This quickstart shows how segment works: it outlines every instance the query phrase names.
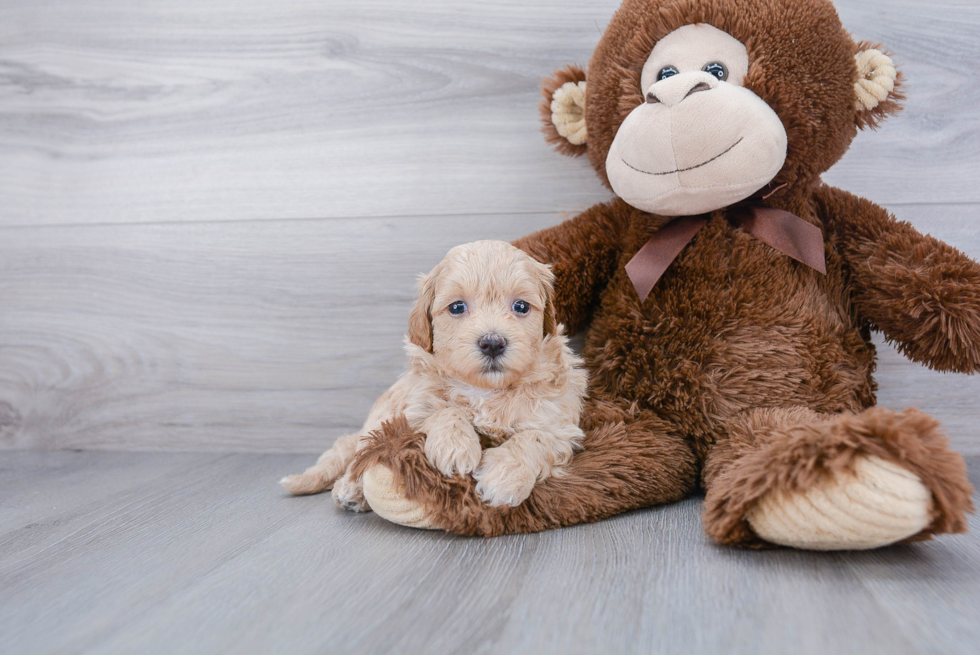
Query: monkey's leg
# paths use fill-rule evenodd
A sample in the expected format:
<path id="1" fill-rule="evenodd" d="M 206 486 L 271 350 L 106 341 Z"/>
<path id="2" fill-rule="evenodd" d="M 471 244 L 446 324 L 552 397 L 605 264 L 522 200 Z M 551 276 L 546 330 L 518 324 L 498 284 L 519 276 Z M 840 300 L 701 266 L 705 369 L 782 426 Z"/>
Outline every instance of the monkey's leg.
<path id="1" fill-rule="evenodd" d="M 395 523 L 421 528 L 442 529 L 465 535 L 495 536 L 500 534 L 533 532 L 593 521 L 636 508 L 680 500 L 696 487 L 697 461 L 685 439 L 670 432 L 670 426 L 648 413 L 628 410 L 611 403 L 589 401 L 583 417 L 585 451 L 576 454 L 564 473 L 536 485 L 527 501 L 516 507 L 489 507 L 475 493 L 475 481 L 469 476 L 444 477 L 427 462 L 423 450 L 424 436 L 412 431 L 402 417 L 386 424 L 376 439 L 359 454 L 353 466 L 353 474 L 363 476 L 365 498 L 377 514 Z"/>
<path id="2" fill-rule="evenodd" d="M 924 540 L 935 534 L 966 531 L 965 512 L 972 510 L 971 490 L 962 456 L 950 450 L 936 420 L 914 408 L 899 413 L 874 406 L 858 414 L 822 415 L 805 408 L 771 408 L 752 410 L 739 415 L 728 423 L 728 437 L 712 447 L 705 465 L 704 484 L 707 489 L 703 519 L 707 533 L 721 543 L 749 546 L 772 544 L 815 550 L 871 549 L 902 541 Z"/>

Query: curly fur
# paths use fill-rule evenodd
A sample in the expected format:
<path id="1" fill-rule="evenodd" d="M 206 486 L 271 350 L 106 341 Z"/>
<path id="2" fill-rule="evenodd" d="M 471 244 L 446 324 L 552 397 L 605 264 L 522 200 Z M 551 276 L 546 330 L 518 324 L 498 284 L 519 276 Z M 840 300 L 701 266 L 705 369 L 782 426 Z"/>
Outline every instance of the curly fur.
<path id="1" fill-rule="evenodd" d="M 785 163 L 772 184 L 780 189 L 765 201 L 822 228 L 828 272 L 823 276 L 751 238 L 719 208 L 677 258 L 641 304 L 623 267 L 669 218 L 645 213 L 618 199 L 595 206 L 563 224 L 522 238 L 514 244 L 553 267 L 557 319 L 574 331 L 591 324 L 583 352 L 592 386 L 582 417 L 585 451 L 576 455 L 564 474 L 537 486 L 523 506 L 502 510 L 478 503 L 471 480 L 442 480 L 420 456 L 420 437 L 401 421 L 388 423 L 360 455 L 357 470 L 377 464 L 391 468 L 407 496 L 425 507 L 436 525 L 463 534 L 526 532 L 590 521 L 635 508 L 673 501 L 706 487 L 705 529 L 719 542 L 760 546 L 745 517 L 764 493 L 797 490 L 820 482 L 828 471 L 846 470 L 858 455 L 872 455 L 912 471 L 933 494 L 935 518 L 915 539 L 964 529 L 971 493 L 962 458 L 949 450 L 934 420 L 915 410 L 897 413 L 875 407 L 875 352 L 870 331 L 879 330 L 907 356 L 938 370 L 972 373 L 980 369 L 980 266 L 953 248 L 918 232 L 873 203 L 821 184 L 819 176 L 842 157 L 860 127 L 873 127 L 900 107 L 898 93 L 868 113 L 855 108 L 856 54 L 862 47 L 843 28 L 830 0 L 626 0 L 613 18 L 589 63 L 587 94 L 588 156 L 603 182 L 606 153 L 625 114 L 642 101 L 637 80 L 656 40 L 684 25 L 705 21 L 745 43 L 751 64 L 743 84 L 774 108 L 790 141 Z"/>
<path id="2" fill-rule="evenodd" d="M 406 349 L 410 359 L 406 372 L 374 405 L 360 433 L 342 437 L 306 472 L 283 479 L 281 484 L 294 495 L 316 494 L 332 487 L 339 506 L 356 510 L 368 509 L 357 478 L 345 473 L 370 434 L 394 416 L 405 416 L 414 429 L 425 432 L 423 455 L 445 476 L 474 474 L 480 480 L 480 499 L 495 504 L 515 504 L 524 500 L 536 482 L 558 474 L 579 447 L 583 434 L 578 424 L 587 378 L 555 319 L 551 270 L 509 244 L 497 241 L 480 241 L 455 247 L 419 284 L 419 299 L 411 314 Z M 491 362 L 479 348 L 479 340 L 488 333 L 506 338 L 505 351 Z M 451 315 L 447 307 L 459 300 L 466 301 L 467 309 L 462 315 Z M 520 298 L 531 307 L 525 315 L 516 315 L 511 306 Z"/>

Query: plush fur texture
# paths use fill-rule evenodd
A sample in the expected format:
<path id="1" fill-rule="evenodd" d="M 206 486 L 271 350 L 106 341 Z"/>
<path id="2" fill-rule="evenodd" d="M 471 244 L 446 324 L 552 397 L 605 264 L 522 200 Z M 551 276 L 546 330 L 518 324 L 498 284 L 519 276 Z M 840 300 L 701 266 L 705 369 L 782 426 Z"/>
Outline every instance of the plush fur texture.
<path id="1" fill-rule="evenodd" d="M 508 243 L 496 241 L 480 241 L 456 247 L 419 283 L 419 299 L 410 316 L 407 350 L 410 359 L 406 372 L 376 403 L 360 433 L 343 437 L 306 472 L 283 479 L 282 486 L 296 495 L 318 493 L 332 487 L 339 506 L 354 510 L 368 510 L 358 478 L 343 474 L 370 433 L 395 416 L 404 415 L 412 428 L 425 434 L 424 451 L 427 460 L 444 476 L 475 475 L 481 500 L 493 505 L 513 505 L 524 501 L 536 482 L 558 475 L 580 445 L 583 433 L 578 424 L 587 381 L 580 359 L 571 352 L 554 314 L 551 270 Z M 491 359 L 479 344 L 489 334 L 505 343 L 502 352 Z M 520 313 L 514 309 L 516 302 L 524 303 L 527 311 Z M 450 313 L 450 305 L 461 305 L 465 311 Z"/>
<path id="2" fill-rule="evenodd" d="M 862 109 L 857 112 L 856 123 L 859 129 L 875 129 L 889 116 L 899 113 L 902 107 L 902 103 L 906 98 L 903 90 L 904 74 L 899 70 L 894 81 L 894 88 L 885 100 L 872 109 Z M 858 51 L 877 50 L 882 52 L 890 57 L 891 53 L 885 50 L 881 44 L 868 41 L 863 41 L 858 44 Z"/>
<path id="3" fill-rule="evenodd" d="M 915 410 L 897 413 L 875 407 L 875 353 L 870 331 L 879 330 L 911 358 L 938 370 L 974 373 L 980 370 L 980 266 L 951 247 L 921 234 L 872 203 L 822 184 L 819 177 L 844 154 L 859 128 L 873 125 L 898 109 L 898 93 L 869 111 L 855 105 L 856 54 L 862 49 L 843 28 L 830 0 L 626 0 L 603 35 L 588 69 L 586 112 L 589 160 L 604 183 L 606 154 L 624 118 L 642 101 L 640 73 L 657 40 L 683 26 L 705 21 L 745 43 L 750 65 L 743 84 L 775 110 L 788 136 L 787 159 L 772 183 L 768 205 L 794 213 L 824 231 L 827 275 L 818 273 L 750 237 L 718 208 L 641 304 L 623 267 L 669 218 L 643 212 L 618 199 L 591 208 L 565 223 L 523 238 L 515 244 L 553 268 L 557 319 L 574 331 L 591 324 L 583 353 L 592 381 L 582 418 L 585 451 L 575 456 L 563 475 L 537 485 L 524 505 L 500 510 L 479 502 L 472 479 L 443 477 L 425 462 L 422 438 L 401 419 L 387 423 L 358 457 L 356 472 L 383 466 L 405 497 L 424 509 L 432 524 L 457 533 L 483 535 L 533 531 L 590 521 L 635 508 L 674 501 L 702 487 L 706 490 L 705 529 L 718 542 L 748 546 L 767 545 L 752 529 L 747 515 L 765 495 L 802 493 L 839 475 L 853 475 L 855 458 L 872 456 L 914 475 L 932 495 L 930 524 L 911 539 L 965 530 L 972 497 L 962 458 L 949 450 L 934 420 Z M 560 73 L 545 88 L 579 77 L 578 69 Z M 562 153 L 579 154 L 582 149 L 559 146 Z"/>
<path id="4" fill-rule="evenodd" d="M 542 92 L 543 99 L 539 105 L 542 127 L 547 142 L 552 144 L 560 153 L 571 156 L 580 156 L 586 154 L 586 144 L 574 145 L 559 134 L 552 119 L 552 102 L 555 91 L 567 83 L 577 83 L 585 81 L 585 73 L 579 66 L 571 65 L 566 68 L 558 71 L 551 77 L 544 81 Z"/>
<path id="5" fill-rule="evenodd" d="M 447 479 L 429 465 L 424 455 L 424 435 L 412 430 L 403 417 L 396 418 L 374 433 L 352 465 L 351 476 L 359 476 L 372 467 L 381 466 L 393 472 L 394 486 L 404 491 L 405 497 L 426 507 L 427 523 L 462 534 L 488 537 L 511 533 L 534 532 L 598 520 L 617 513 L 658 503 L 681 500 L 697 487 L 697 462 L 681 436 L 667 432 L 670 426 L 651 413 L 606 403 L 588 403 L 582 422 L 586 432 L 584 451 L 577 454 L 561 476 L 553 477 L 536 486 L 527 500 L 517 507 L 491 507 L 481 501 L 476 492 L 476 482 L 469 477 L 459 476 Z"/>
<path id="6" fill-rule="evenodd" d="M 713 447 L 704 469 L 704 482 L 708 490 L 704 510 L 704 522 L 707 533 L 720 542 L 753 546 L 763 545 L 745 520 L 746 513 L 758 500 L 775 490 L 794 492 L 811 488 L 834 474 L 852 472 L 856 460 L 862 456 L 872 456 L 895 463 L 914 474 L 933 495 L 933 519 L 924 533 L 911 537 L 920 539 L 931 533 L 964 532 L 967 526 L 961 509 L 971 507 L 971 490 L 962 458 L 948 450 L 947 441 L 934 419 L 914 408 L 897 413 L 876 406 L 857 414 L 822 415 L 804 408 L 768 408 L 749 411 L 729 422 L 729 438 Z"/>

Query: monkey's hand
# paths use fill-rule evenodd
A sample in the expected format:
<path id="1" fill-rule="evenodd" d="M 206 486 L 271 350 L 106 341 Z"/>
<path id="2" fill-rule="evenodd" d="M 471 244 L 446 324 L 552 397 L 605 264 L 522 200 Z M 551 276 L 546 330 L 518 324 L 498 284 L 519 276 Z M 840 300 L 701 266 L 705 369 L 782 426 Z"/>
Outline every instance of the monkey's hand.
<path id="1" fill-rule="evenodd" d="M 930 236 L 920 234 L 909 223 L 898 221 L 877 205 L 837 189 L 823 187 L 817 190 L 816 199 L 831 238 L 845 261 L 853 287 L 851 296 L 858 313 L 897 345 L 898 349 L 909 358 L 936 370 L 969 373 L 980 372 L 980 265 L 949 245 Z"/>

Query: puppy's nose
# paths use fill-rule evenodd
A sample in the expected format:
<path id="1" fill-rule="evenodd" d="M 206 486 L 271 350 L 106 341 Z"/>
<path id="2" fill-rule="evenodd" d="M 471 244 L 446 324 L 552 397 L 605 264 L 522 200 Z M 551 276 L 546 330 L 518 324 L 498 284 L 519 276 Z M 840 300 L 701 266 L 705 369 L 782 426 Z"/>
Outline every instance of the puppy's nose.
<path id="1" fill-rule="evenodd" d="M 495 358 L 501 355 L 504 351 L 506 347 L 506 340 L 501 336 L 494 333 L 482 335 L 478 341 L 478 345 L 483 354 L 491 358 Z"/>

